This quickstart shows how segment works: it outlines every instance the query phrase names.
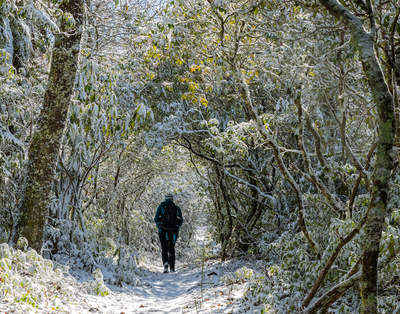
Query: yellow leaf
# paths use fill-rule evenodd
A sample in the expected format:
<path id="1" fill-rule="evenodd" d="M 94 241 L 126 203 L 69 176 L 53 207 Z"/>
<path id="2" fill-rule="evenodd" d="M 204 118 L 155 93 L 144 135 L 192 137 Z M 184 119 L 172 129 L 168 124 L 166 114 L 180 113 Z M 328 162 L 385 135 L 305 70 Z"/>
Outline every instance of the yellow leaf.
<path id="1" fill-rule="evenodd" d="M 208 102 L 205 98 L 201 98 L 201 104 L 205 106 L 206 108 L 208 106 Z"/>

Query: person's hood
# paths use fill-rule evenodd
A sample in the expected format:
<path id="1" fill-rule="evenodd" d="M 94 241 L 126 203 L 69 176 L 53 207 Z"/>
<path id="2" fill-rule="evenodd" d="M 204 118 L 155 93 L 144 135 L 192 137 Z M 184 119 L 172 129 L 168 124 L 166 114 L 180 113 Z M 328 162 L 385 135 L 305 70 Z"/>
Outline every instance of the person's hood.
<path id="1" fill-rule="evenodd" d="M 165 207 L 172 203 L 173 203 L 173 201 L 169 199 L 164 201 L 160 204 L 164 207 Z"/>

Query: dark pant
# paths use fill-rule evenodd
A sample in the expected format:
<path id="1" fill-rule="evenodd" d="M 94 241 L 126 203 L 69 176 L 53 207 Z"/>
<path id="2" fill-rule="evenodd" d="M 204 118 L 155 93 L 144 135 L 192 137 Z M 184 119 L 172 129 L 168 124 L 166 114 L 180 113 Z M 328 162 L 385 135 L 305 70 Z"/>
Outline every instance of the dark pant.
<path id="1" fill-rule="evenodd" d="M 162 260 L 164 265 L 167 261 L 170 266 L 170 270 L 171 269 L 175 270 L 175 243 L 177 239 L 178 235 L 178 230 L 167 230 L 161 229 L 163 230 L 159 233 L 160 243 L 161 241 L 162 255 Z"/>

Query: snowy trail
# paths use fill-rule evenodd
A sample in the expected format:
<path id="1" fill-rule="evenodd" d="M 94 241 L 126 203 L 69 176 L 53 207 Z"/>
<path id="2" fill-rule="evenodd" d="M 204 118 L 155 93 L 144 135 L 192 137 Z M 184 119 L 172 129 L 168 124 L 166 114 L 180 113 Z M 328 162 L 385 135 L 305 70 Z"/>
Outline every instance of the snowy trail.
<path id="1" fill-rule="evenodd" d="M 186 264 L 177 263 L 177 272 L 164 274 L 161 261 L 143 262 L 143 277 L 140 277 L 140 285 L 135 287 L 127 285 L 123 287 L 119 287 L 108 285 L 110 294 L 106 296 L 100 296 L 92 294 L 100 287 L 107 292 L 102 276 L 95 275 L 97 281 L 93 281 L 84 270 L 77 270 L 65 276 L 60 269 L 54 270 L 51 262 L 42 258 L 38 254 L 9 251 L 5 252 L 13 259 L 12 271 L 3 260 L 2 267 L 7 269 L 3 275 L 8 281 L 1 289 L 4 299 L 0 303 L 0 312 L 7 314 L 16 313 L 28 314 L 32 313 L 39 314 L 57 313 L 62 314 L 87 314 L 91 313 L 108 314 L 155 313 L 186 313 L 190 314 L 223 313 L 259 313 L 262 306 L 250 301 L 244 302 L 243 295 L 250 287 L 252 278 L 247 267 L 252 266 L 250 261 L 236 259 L 224 262 L 213 260 L 193 261 L 200 254 L 193 254 L 191 260 Z M 204 246 L 199 244 L 193 253 L 199 248 L 203 250 Z M 38 306 L 34 304 L 36 300 L 40 300 Z M 33 265 L 38 266 L 32 270 Z"/>
<path id="2" fill-rule="evenodd" d="M 222 263 L 216 260 L 184 264 L 177 263 L 177 272 L 164 274 L 160 261 L 160 266 L 148 265 L 144 281 L 146 285 L 121 289 L 114 286 L 109 286 L 113 293 L 107 297 L 91 296 L 85 299 L 91 310 L 81 308 L 78 312 L 73 310 L 72 314 L 89 313 L 114 314 L 149 313 L 183 313 L 192 314 L 221 313 L 259 313 L 262 307 L 243 304 L 241 302 L 246 284 L 237 285 L 235 290 L 232 286 L 226 287 L 220 280 L 223 275 L 235 271 L 245 265 L 236 259 Z M 198 228 L 196 237 L 197 249 L 201 250 L 204 246 L 205 228 Z"/>
<path id="3" fill-rule="evenodd" d="M 72 277 L 57 277 L 64 285 L 63 289 L 51 276 L 51 281 L 45 278 L 50 286 L 45 298 L 38 307 L 32 306 L 25 302 L 6 300 L 0 303 L 0 312 L 7 314 L 16 313 L 28 314 L 32 313 L 39 314 L 87 314 L 91 313 L 108 314 L 155 313 L 185 313 L 189 314 L 224 313 L 260 313 L 262 306 L 250 301 L 243 302 L 243 294 L 251 287 L 246 274 L 246 262 L 238 260 L 232 260 L 223 263 L 213 260 L 202 263 L 198 262 L 182 265 L 178 265 L 176 273 L 162 273 L 163 268 L 154 266 L 148 263 L 140 282 L 141 285 L 136 287 L 128 286 L 123 287 L 109 286 L 110 294 L 104 297 L 86 293 L 86 288 Z M 41 278 L 27 274 L 26 286 L 30 283 L 29 289 L 35 289 Z M 11 291 L 13 299 L 17 297 L 15 291 L 21 296 L 25 296 L 20 290 Z M 49 299 L 55 291 L 59 291 L 55 299 Z M 25 294 L 31 294 L 30 290 Z"/>
<path id="4" fill-rule="evenodd" d="M 162 274 L 162 267 L 153 267 L 149 272 L 145 280 L 148 286 L 131 287 L 126 289 L 122 289 L 111 287 L 113 294 L 106 297 L 94 297 L 86 301 L 90 308 L 89 313 L 119 314 L 142 313 L 195 313 L 198 311 L 204 312 L 207 308 L 211 308 L 217 300 L 223 298 L 223 294 L 220 290 L 220 285 L 219 281 L 221 274 L 221 265 L 218 263 L 208 265 L 203 270 L 203 306 L 201 306 L 201 279 L 202 269 L 200 266 L 194 268 L 182 267 L 175 273 Z"/>

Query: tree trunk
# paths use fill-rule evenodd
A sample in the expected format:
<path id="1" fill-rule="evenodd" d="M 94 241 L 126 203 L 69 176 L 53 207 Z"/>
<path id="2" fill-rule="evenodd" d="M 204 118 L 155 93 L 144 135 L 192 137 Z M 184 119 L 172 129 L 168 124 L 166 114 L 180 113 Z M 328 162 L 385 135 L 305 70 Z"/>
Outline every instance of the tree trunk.
<path id="1" fill-rule="evenodd" d="M 362 2 L 363 8 L 368 14 L 370 21 L 371 32 L 366 32 L 361 21 L 348 10 L 335 0 L 320 0 L 320 3 L 334 16 L 346 24 L 352 35 L 352 39 L 358 50 L 360 59 L 362 63 L 364 72 L 369 84 L 373 98 L 377 108 L 378 116 L 378 145 L 373 176 L 373 185 L 369 213 L 365 227 L 365 234 L 364 247 L 362 258 L 361 297 L 362 302 L 361 309 L 361 314 L 377 314 L 377 285 L 379 246 L 381 235 L 383 230 L 388 196 L 390 174 L 393 167 L 393 161 L 391 155 L 394 143 L 395 125 L 393 102 L 392 96 L 390 93 L 378 60 L 374 47 L 375 30 L 376 30 L 374 14 L 371 2 L 367 0 L 366 5 Z"/>
<path id="2" fill-rule="evenodd" d="M 83 15 L 84 9 L 83 0 L 71 0 L 62 3 L 61 8 L 64 12 L 72 14 L 76 24 L 71 28 L 63 18 L 60 23 L 60 29 L 62 33 L 56 35 L 47 87 L 44 97 L 44 101 L 31 142 L 28 153 L 28 162 L 25 185 L 24 198 L 20 207 L 20 216 L 15 228 L 11 242 L 15 242 L 20 237 L 24 237 L 28 240 L 29 246 L 39 252 L 42 246 L 45 222 L 48 211 L 48 204 L 57 161 L 64 131 L 66 125 L 69 106 L 77 70 L 83 24 Z"/>

